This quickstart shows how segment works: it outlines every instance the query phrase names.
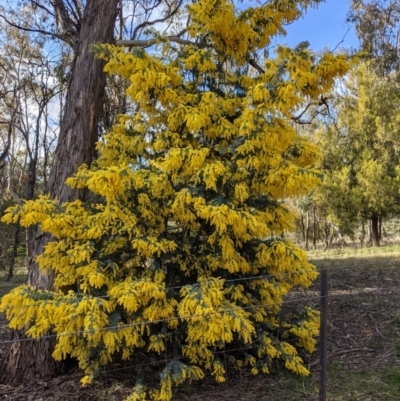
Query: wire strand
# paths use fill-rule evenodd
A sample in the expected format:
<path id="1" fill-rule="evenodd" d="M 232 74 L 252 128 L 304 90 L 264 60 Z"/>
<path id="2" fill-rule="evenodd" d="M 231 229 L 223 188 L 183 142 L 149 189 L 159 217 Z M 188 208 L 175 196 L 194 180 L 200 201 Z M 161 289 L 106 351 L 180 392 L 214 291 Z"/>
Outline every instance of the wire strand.
<path id="1" fill-rule="evenodd" d="M 324 298 L 323 296 L 314 296 L 312 297 L 306 297 L 291 299 L 276 303 L 271 303 L 256 305 L 246 306 L 238 308 L 232 308 L 221 311 L 215 311 L 204 314 L 194 314 L 155 320 L 138 322 L 130 324 L 109 326 L 97 329 L 85 330 L 80 330 L 73 332 L 53 334 L 46 335 L 33 338 L 33 337 L 10 340 L 0 342 L 0 345 L 5 345 L 18 342 L 33 341 L 37 341 L 48 338 L 52 338 L 85 334 L 90 334 L 112 330 L 120 330 L 131 327 L 137 327 L 135 326 L 163 323 L 175 320 L 184 320 L 197 317 L 201 317 L 237 311 L 254 309 L 277 305 L 283 306 L 286 304 L 297 302 L 302 302 Z M 395 290 L 399 288 L 399 286 L 391 286 L 389 287 L 384 287 L 372 288 L 368 290 L 364 290 L 360 288 L 355 288 L 353 289 L 365 293 L 380 292 L 386 290 Z M 346 294 L 331 294 L 329 296 L 337 296 L 348 295 Z"/>
<path id="2" fill-rule="evenodd" d="M 300 270 L 293 272 L 283 272 L 272 274 L 261 275 L 224 280 L 224 283 L 232 283 L 236 282 L 253 280 L 262 279 L 268 279 L 283 276 L 294 276 L 298 275 L 302 273 L 313 272 L 319 272 L 325 269 L 329 269 L 329 271 L 339 269 L 355 267 L 363 267 L 372 265 L 377 267 L 382 266 L 387 266 L 387 263 L 377 264 L 372 262 L 368 264 L 356 264 L 346 265 L 327 267 L 322 267 L 314 269 L 308 269 Z M 105 299 L 110 298 L 110 295 L 106 295 L 92 296 L 83 295 L 83 296 L 70 299 L 71 302 L 75 302 L 86 298 L 93 299 Z M 165 291 L 180 289 L 185 287 L 198 285 L 198 283 L 194 283 L 192 284 L 187 284 L 178 286 L 174 286 L 161 288 L 161 290 Z M 130 293 L 140 294 L 153 292 L 160 291 L 160 289 L 152 289 L 144 291 L 132 290 L 131 289 Z M 38 306 L 36 302 L 31 304 L 23 305 L 19 306 L 20 309 Z M 58 303 L 61 301 L 59 300 L 46 300 L 46 303 Z M 3 308 L 3 312 L 14 309 L 16 307 L 9 307 L 7 308 Z M 400 262 L 399 265 L 400 268 Z"/>
<path id="3" fill-rule="evenodd" d="M 198 317 L 210 316 L 217 314 L 221 314 L 229 312 L 263 308 L 268 306 L 281 305 L 288 303 L 301 302 L 322 298 L 317 296 L 313 297 L 295 299 L 279 302 L 281 303 L 269 303 L 257 305 L 245 306 L 238 308 L 231 308 L 221 311 L 215 311 L 203 314 L 194 314 L 153 320 L 154 321 L 145 321 L 122 325 L 107 326 L 99 329 L 84 330 L 80 330 L 73 332 L 53 334 L 46 335 L 33 338 L 24 338 L 0 342 L 0 345 L 10 344 L 15 342 L 36 341 L 46 338 L 51 338 L 68 336 L 73 336 L 83 334 L 91 334 L 111 330 L 119 330 L 131 327 L 141 326 L 142 325 L 155 324 L 177 320 L 185 320 Z"/>

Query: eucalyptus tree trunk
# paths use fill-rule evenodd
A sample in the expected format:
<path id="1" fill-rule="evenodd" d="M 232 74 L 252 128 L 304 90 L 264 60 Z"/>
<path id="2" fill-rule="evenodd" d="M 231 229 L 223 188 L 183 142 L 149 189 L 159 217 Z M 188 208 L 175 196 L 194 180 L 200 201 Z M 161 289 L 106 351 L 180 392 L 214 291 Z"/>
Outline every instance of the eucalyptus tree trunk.
<path id="1" fill-rule="evenodd" d="M 90 45 L 96 43 L 110 43 L 113 37 L 113 33 L 119 0 L 87 0 L 83 16 L 79 24 L 79 28 L 74 35 L 74 58 L 71 68 L 71 76 L 67 92 L 65 107 L 60 127 L 60 131 L 52 169 L 49 179 L 48 192 L 52 198 L 56 198 L 61 202 L 71 201 L 84 196 L 82 191 L 73 190 L 65 184 L 65 180 L 76 172 L 79 166 L 84 163 L 90 165 L 94 154 L 94 148 L 98 132 L 98 122 L 102 113 L 105 82 L 105 76 L 103 72 L 104 62 L 96 59 L 90 49 Z M 56 375 L 65 370 L 65 365 L 57 363 L 51 357 L 55 339 L 51 337 L 36 341 L 17 341 L 24 338 L 24 333 L 13 331 L 11 335 L 13 342 L 7 351 L 2 376 L 3 381 L 13 384 Z M 49 290 L 53 288 L 54 272 L 41 272 L 35 262 L 35 256 L 41 254 L 50 237 L 46 234 L 40 232 L 33 241 L 32 248 L 33 255 L 30 260 L 27 283 L 38 289 Z M 61 0 L 56 0 L 53 5 L 60 7 L 58 11 L 63 11 L 63 5 Z"/>
<path id="2" fill-rule="evenodd" d="M 361 228 L 360 245 L 362 249 L 364 246 L 365 234 L 366 236 L 365 227 L 365 222 L 363 218 L 361 221 Z"/>
<path id="3" fill-rule="evenodd" d="M 91 0 L 87 3 L 79 34 L 79 39 L 76 45 L 75 57 L 71 67 L 71 77 L 68 88 L 63 116 L 60 127 L 60 132 L 54 157 L 54 161 L 49 179 L 48 192 L 52 198 L 57 199 L 61 203 L 84 198 L 84 190 L 75 190 L 65 184 L 65 180 L 74 174 L 82 163 L 90 165 L 94 155 L 95 145 L 98 135 L 98 123 L 102 114 L 104 93 L 106 78 L 103 72 L 104 62 L 95 58 L 94 54 L 90 50 L 90 45 L 97 43 L 110 43 L 112 40 L 117 8 L 119 0 Z M 28 284 L 40 289 L 52 289 L 54 278 L 52 271 L 45 274 L 39 271 L 32 257 L 28 277 Z M 34 256 L 41 254 L 45 245 L 50 240 L 47 235 L 39 233 L 34 243 Z"/>
<path id="4" fill-rule="evenodd" d="M 300 215 L 300 222 L 301 234 L 303 243 L 305 243 L 305 236 L 306 238 L 305 230 L 304 217 L 302 213 Z"/>
<path id="5" fill-rule="evenodd" d="M 313 247 L 315 251 L 317 248 L 318 227 L 317 224 L 316 209 L 314 206 L 313 211 Z"/>
<path id="6" fill-rule="evenodd" d="M 380 242 L 382 239 L 382 216 L 379 216 L 378 221 L 378 238 Z"/>
<path id="7" fill-rule="evenodd" d="M 309 212 L 307 212 L 306 217 L 305 235 L 305 248 L 308 252 L 309 248 L 309 237 L 310 223 Z"/>
<path id="8" fill-rule="evenodd" d="M 329 232 L 329 227 L 328 225 L 326 213 L 325 212 L 324 221 L 323 231 L 324 243 L 324 247 L 323 251 L 326 251 L 329 247 L 329 242 L 328 238 Z"/>

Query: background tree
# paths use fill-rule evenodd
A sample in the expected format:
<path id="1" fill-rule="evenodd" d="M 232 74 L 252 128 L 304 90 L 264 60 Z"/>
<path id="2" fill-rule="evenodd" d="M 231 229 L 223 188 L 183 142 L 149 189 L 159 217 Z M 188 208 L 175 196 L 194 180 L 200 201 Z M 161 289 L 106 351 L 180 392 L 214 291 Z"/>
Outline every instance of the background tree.
<path id="1" fill-rule="evenodd" d="M 51 102 L 59 91 L 58 82 L 52 79 L 54 65 L 47 55 L 43 45 L 43 41 L 33 41 L 25 32 L 21 32 L 0 20 L 1 32 L 0 36 L 1 56 L 0 67 L 3 72 L 1 83 L 0 112 L 2 123 L 5 133 L 1 167 L 4 171 L 5 180 L 1 197 L 1 203 L 9 204 L 10 198 L 20 203 L 19 198 L 32 199 L 45 191 L 49 165 L 49 151 L 55 138 L 55 134 L 49 110 L 52 106 Z M 30 255 L 29 249 L 33 239 L 33 228 L 26 230 L 26 253 Z M 13 248 L 17 250 L 19 238 L 19 227 L 16 227 Z M 12 276 L 13 255 L 11 255 L 8 278 Z"/>
<path id="2" fill-rule="evenodd" d="M 318 314 L 309 308 L 287 315 L 278 315 L 283 298 L 294 286 L 308 287 L 317 275 L 301 250 L 281 234 L 293 228 L 293 217 L 282 199 L 306 194 L 319 180 L 319 174 L 312 166 L 318 154 L 317 148 L 295 132 L 291 122 L 307 101 L 315 102 L 331 88 L 336 77 L 347 72 L 349 67 L 346 56 L 329 53 L 317 57 L 303 46 L 293 49 L 279 46 L 275 57 L 257 62 L 253 57 L 281 32 L 283 24 L 298 18 L 303 8 L 317 3 L 312 1 L 270 2 L 256 8 L 236 9 L 230 1 L 203 0 L 188 7 L 188 38 L 159 37 L 160 53 L 141 49 L 130 52 L 111 46 L 98 47 L 98 55 L 107 61 L 106 69 L 129 80 L 128 96 L 136 106 L 136 113 L 122 116 L 99 147 L 100 158 L 90 165 L 83 165 L 68 183 L 74 190 L 89 191 L 89 197 L 63 203 L 45 196 L 10 209 L 3 220 L 29 226 L 38 224 L 55 238 L 37 259 L 42 269 L 53 269 L 55 273 L 55 291 L 22 286 L 3 298 L 2 306 L 13 328 L 26 330 L 28 336 L 39 337 L 51 329 L 58 335 L 54 358 L 62 359 L 69 355 L 77 359 L 85 374 L 82 383 L 90 383 L 100 367 L 119 357 L 136 361 L 139 354 L 146 353 L 156 360 L 169 360 L 167 366 L 161 365 L 160 389 L 147 391 L 140 376 L 132 399 L 145 399 L 146 394 L 160 400 L 171 400 L 173 386 L 188 380 L 202 378 L 207 371 L 218 381 L 225 380 L 225 368 L 218 356 L 219 351 L 251 347 L 232 356 L 231 365 L 249 367 L 253 373 L 268 372 L 276 358 L 288 369 L 299 374 L 308 374 L 294 345 L 312 352 L 318 330 Z"/>
<path id="3" fill-rule="evenodd" d="M 354 23 L 357 35 L 361 44 L 361 49 L 367 52 L 373 59 L 373 65 L 375 66 L 377 74 L 388 77 L 399 78 L 398 74 L 394 75 L 393 72 L 400 72 L 400 44 L 399 40 L 400 30 L 400 3 L 396 0 L 351 0 L 351 9 L 348 16 L 348 21 Z"/>
<path id="4" fill-rule="evenodd" d="M 325 175 L 324 184 L 317 191 L 317 198 L 336 218 L 344 232 L 350 233 L 364 220 L 369 220 L 371 225 L 371 238 L 373 246 L 379 246 L 380 235 L 379 228 L 382 218 L 391 216 L 399 212 L 399 196 L 397 167 L 400 161 L 398 132 L 400 97 L 400 85 L 389 78 L 376 75 L 370 64 L 363 64 L 349 74 L 348 79 L 342 81 L 342 85 L 335 95 L 336 121 L 329 123 L 323 123 L 320 133 L 319 143 L 324 152 L 321 168 Z"/>

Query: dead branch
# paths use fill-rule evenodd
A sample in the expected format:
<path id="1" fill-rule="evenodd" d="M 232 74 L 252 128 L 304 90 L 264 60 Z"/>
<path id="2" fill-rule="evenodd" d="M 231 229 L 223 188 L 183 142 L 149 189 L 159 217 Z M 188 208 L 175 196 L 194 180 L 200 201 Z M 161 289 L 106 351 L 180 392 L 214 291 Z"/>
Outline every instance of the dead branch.
<path id="1" fill-rule="evenodd" d="M 117 40 L 116 43 L 117 45 L 129 47 L 146 47 L 151 46 L 157 43 L 158 43 L 159 39 L 151 38 L 153 39 L 135 40 Z M 169 41 L 184 45 L 196 45 L 196 43 L 185 39 L 183 39 L 178 36 L 168 36 L 166 37 Z"/>

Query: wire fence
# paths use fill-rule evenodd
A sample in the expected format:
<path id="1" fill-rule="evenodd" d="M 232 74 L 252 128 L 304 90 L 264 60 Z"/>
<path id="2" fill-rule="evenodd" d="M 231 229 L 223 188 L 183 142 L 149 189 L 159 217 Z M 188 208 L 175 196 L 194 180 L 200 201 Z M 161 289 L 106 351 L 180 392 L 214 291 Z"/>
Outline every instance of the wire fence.
<path id="1" fill-rule="evenodd" d="M 277 305 L 282 306 L 292 303 L 320 300 L 323 296 L 303 296 L 299 298 L 292 299 L 289 293 L 286 299 L 279 302 L 275 302 L 243 306 L 231 309 L 214 311 L 203 314 L 194 314 L 179 316 L 175 316 L 168 318 L 144 321 L 137 322 L 130 324 L 106 326 L 98 329 L 82 330 L 72 332 L 47 335 L 41 336 L 34 338 L 28 338 L 5 341 L 0 341 L 0 345 L 3 345 L 21 341 L 31 341 L 60 336 L 71 336 L 92 333 L 99 331 L 115 330 L 143 325 L 169 322 L 175 320 L 192 318 L 212 315 L 231 311 L 248 310 L 260 308 L 264 308 Z M 268 279 L 285 276 L 294 276 L 303 273 L 320 272 L 326 270 L 326 268 L 320 268 L 318 269 L 309 269 L 299 270 L 295 272 L 282 272 L 274 274 L 251 276 L 233 279 L 223 280 L 224 283 L 231 283 L 254 280 Z M 163 287 L 161 286 L 156 289 L 142 290 L 131 290 L 129 293 L 121 295 L 133 295 L 148 294 L 152 292 L 159 291 L 167 292 L 173 290 L 181 289 L 185 287 L 191 287 L 198 286 L 198 283 L 177 286 Z M 356 264 L 349 264 L 330 267 L 329 271 L 353 268 L 358 267 L 363 268 L 372 266 L 377 267 L 387 266 L 387 263 L 378 264 L 376 263 L 358 263 Z M 111 299 L 110 295 L 91 296 L 83 294 L 67 301 L 72 303 L 86 299 Z M 395 289 L 394 285 L 389 287 L 369 288 L 365 289 L 366 292 L 377 291 L 385 291 Z M 18 310 L 37 306 L 37 303 L 19 305 Z M 55 300 L 45 300 L 45 304 L 52 303 L 60 303 L 59 299 Z M 4 308 L 4 311 L 13 309 L 16 307 Z M 351 289 L 356 287 L 347 286 Z M 305 293 L 311 292 L 306 289 Z"/>
<path id="2" fill-rule="evenodd" d="M 224 283 L 234 283 L 262 279 L 270 279 L 287 276 L 295 276 L 304 273 L 311 273 L 315 272 L 319 273 L 325 268 L 318 268 L 316 269 L 302 269 L 292 272 L 281 272 L 270 274 L 243 277 L 239 278 L 223 280 Z M 193 283 L 178 286 L 160 287 L 155 289 L 143 290 L 130 290 L 129 294 L 133 293 L 139 295 L 159 291 L 170 291 L 183 289 L 185 287 L 191 287 L 198 286 L 200 283 Z M 111 299 L 110 295 L 99 295 L 93 296 L 85 294 L 77 294 L 77 296 L 67 301 L 73 303 L 85 299 Z M 387 264 L 378 264 L 371 262 L 373 263 L 351 264 L 330 267 L 330 270 L 344 269 L 363 266 L 362 267 L 374 266 L 377 267 L 386 265 Z M 38 306 L 36 302 L 31 304 L 23 304 L 17 308 L 21 309 Z M 54 300 L 48 299 L 45 303 L 60 303 L 59 299 Z M 13 307 L 3 309 L 6 311 L 15 308 Z"/>
<path id="3" fill-rule="evenodd" d="M 47 339 L 68 336 L 79 336 L 99 332 L 120 330 L 130 327 L 167 323 L 173 320 L 186 320 L 194 318 L 245 310 L 249 311 L 256 309 L 277 306 L 284 308 L 294 304 L 307 303 L 319 303 L 321 312 L 321 330 L 319 342 L 321 348 L 313 360 L 306 362 L 309 368 L 313 366 L 319 366 L 320 376 L 319 401 L 326 401 L 326 388 L 327 366 L 330 357 L 334 356 L 338 357 L 359 351 L 372 352 L 372 348 L 368 348 L 362 340 L 356 340 L 345 349 L 335 349 L 335 341 L 334 337 L 337 333 L 333 328 L 341 318 L 348 316 L 349 311 L 341 303 L 333 300 L 366 295 L 378 297 L 392 293 L 399 294 L 399 304 L 400 302 L 400 276 L 393 278 L 388 277 L 376 281 L 373 276 L 366 286 L 360 286 L 355 283 L 344 283 L 345 277 L 341 275 L 340 270 L 352 270 L 354 274 L 361 277 L 368 267 L 370 272 L 389 266 L 388 262 L 382 263 L 371 262 L 340 265 L 316 269 L 320 274 L 328 270 L 330 275 L 326 289 L 319 294 L 316 293 L 323 287 L 323 280 L 319 279 L 317 283 L 310 289 L 304 290 L 296 289 L 281 302 L 247 305 L 236 308 L 181 316 L 175 316 L 168 318 L 142 321 L 128 324 L 111 325 L 95 329 L 58 333 L 53 333 L 34 338 L 17 338 L 9 340 L 0 341 L 0 348 L 4 348 L 14 343 Z M 172 361 L 189 360 L 184 356 L 176 356 L 155 361 L 145 361 L 141 363 L 129 363 L 121 367 L 104 367 L 104 374 L 139 368 L 151 365 L 166 365 Z M 243 277 L 234 279 L 224 280 L 224 283 L 237 283 L 243 281 L 264 279 L 269 280 L 276 277 L 285 276 L 292 278 L 297 274 L 314 272 L 316 270 L 307 269 L 297 272 L 280 272 L 276 274 L 271 274 Z M 258 345 L 249 344 L 248 346 L 229 349 L 214 350 L 213 353 L 224 358 L 229 354 L 243 351 L 248 352 L 258 349 Z M 156 289 L 153 291 L 165 291 L 181 289 L 186 286 L 174 286 Z M 365 305 L 361 302 L 358 309 L 360 315 L 370 304 Z M 392 267 L 400 268 L 400 261 L 391 262 Z M 75 298 L 75 302 L 88 297 L 83 294 Z M 32 303 L 28 305 L 21 305 L 20 309 L 36 306 Z M 375 322 L 374 331 L 380 335 L 380 329 Z M 146 291 L 134 291 L 134 294 L 148 293 L 153 290 Z M 94 298 L 105 299 L 110 298 L 107 294 Z M 0 332 L 1 338 L 5 338 L 1 331 L 5 332 L 6 327 L 1 327 Z M 324 301 L 329 301 L 329 306 L 325 303 L 327 308 L 324 313 Z M 298 339 L 287 339 L 286 342 L 296 342 Z M 59 302 L 59 300 L 50 300 L 46 302 Z M 327 318 L 323 326 L 323 315 Z M 330 312 L 334 311 L 334 316 L 330 316 Z M 386 285 L 389 280 L 392 285 Z M 145 360 L 147 355 L 142 354 Z M 192 286 L 199 285 L 195 282 Z M 371 321 L 375 319 L 372 315 Z M 322 336 L 326 337 L 325 342 Z M 385 309 L 385 304 L 381 307 Z"/>
<path id="4" fill-rule="evenodd" d="M 127 328 L 162 323 L 166 323 L 178 320 L 184 320 L 201 317 L 208 317 L 214 315 L 220 315 L 225 313 L 263 308 L 270 306 L 294 303 L 320 299 L 322 297 L 317 296 L 313 297 L 292 299 L 276 303 L 269 303 L 238 307 L 239 308 L 230 308 L 203 313 L 185 315 L 181 316 L 175 316 L 167 318 L 143 321 L 127 324 L 108 326 L 96 329 L 80 330 L 72 332 L 53 334 L 45 335 L 32 338 L 26 338 L 0 342 L 0 345 L 10 344 L 16 342 L 31 341 L 44 339 L 46 338 L 65 337 L 75 336 L 83 334 L 92 334 L 99 332 L 120 330 Z"/>

